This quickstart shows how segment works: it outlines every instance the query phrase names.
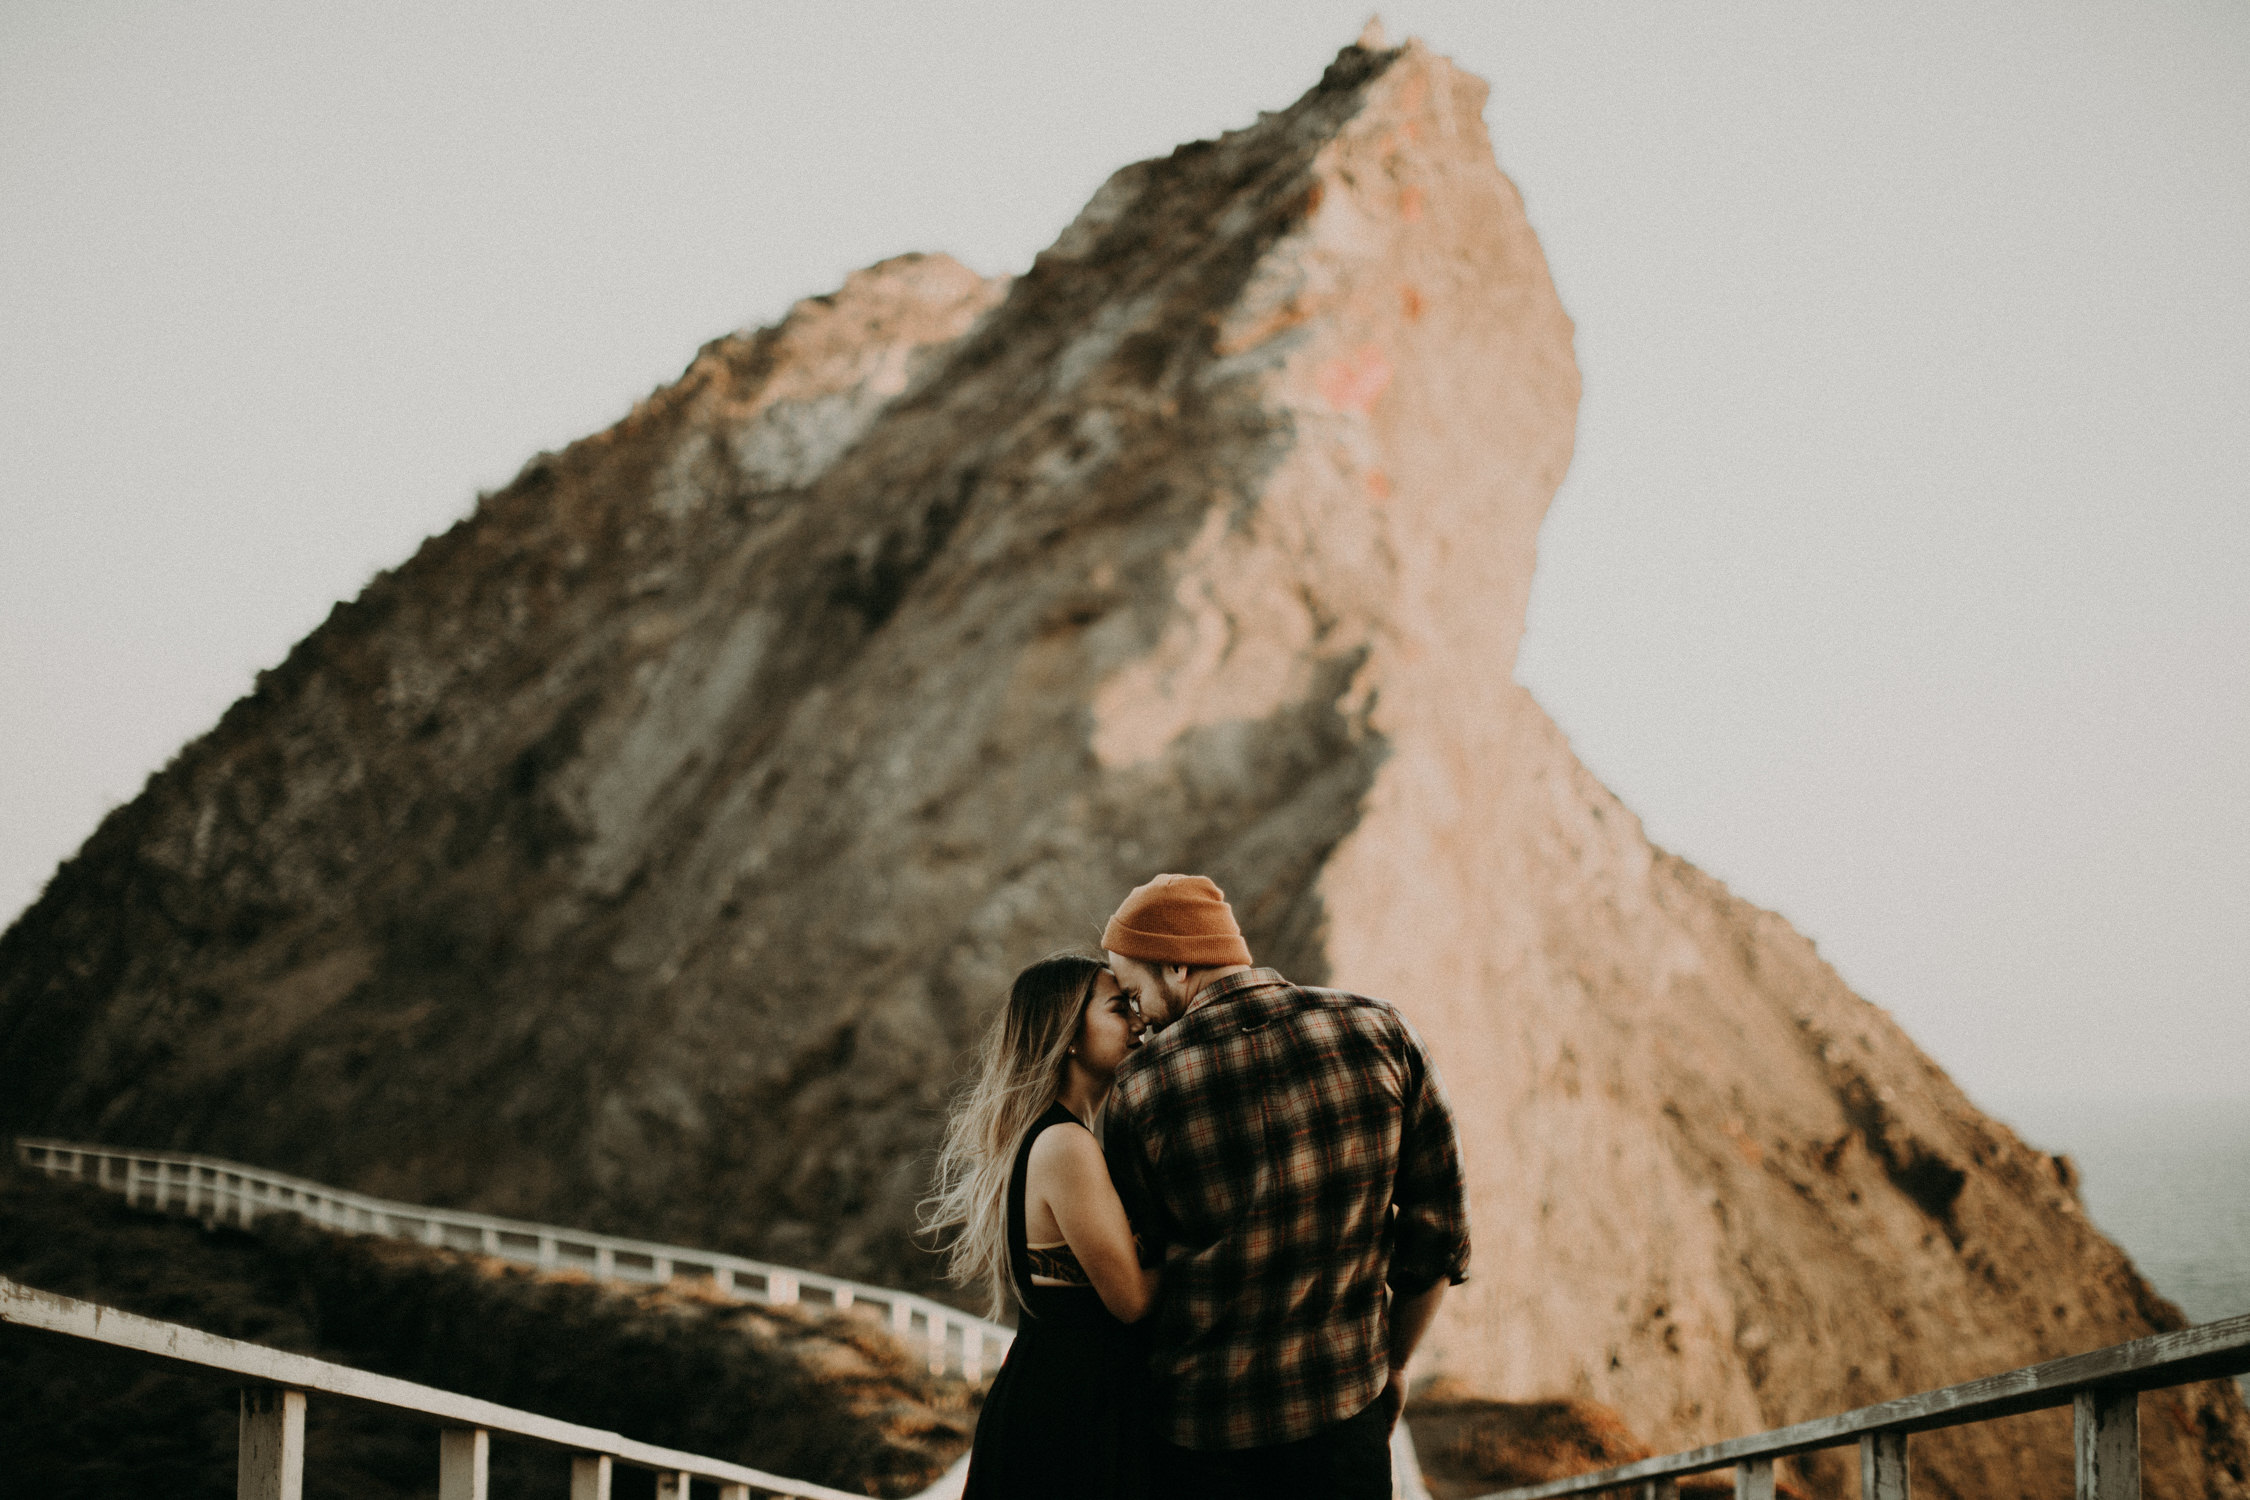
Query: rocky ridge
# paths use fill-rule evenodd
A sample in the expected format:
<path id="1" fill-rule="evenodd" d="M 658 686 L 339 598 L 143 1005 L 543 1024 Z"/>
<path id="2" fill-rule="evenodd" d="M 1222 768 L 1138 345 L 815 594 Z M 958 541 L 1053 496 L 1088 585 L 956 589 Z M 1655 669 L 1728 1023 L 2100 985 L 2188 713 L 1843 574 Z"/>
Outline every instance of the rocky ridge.
<path id="1" fill-rule="evenodd" d="M 1093 935 L 1119 893 L 1158 869 L 1203 869 L 1228 888 L 1262 962 L 1396 1000 L 1430 1039 L 1462 1115 L 1475 1212 L 1475 1273 L 1433 1333 L 1423 1370 L 1493 1399 L 1598 1401 L 1659 1448 L 1704 1441 L 2139 1335 L 2179 1320 L 2082 1214 L 2069 1168 L 1990 1121 L 1785 923 L 1654 847 L 1512 676 L 1542 518 L 1570 459 L 1578 388 L 1569 321 L 1481 121 L 1484 85 L 1414 43 L 1348 48 L 1305 98 L 1249 128 L 1122 169 L 1021 279 L 990 283 L 940 256 L 886 261 L 758 334 L 721 339 L 617 426 L 530 467 L 332 618 L 98 832 L 0 943 L 0 1124 L 230 1155 L 385 1194 L 644 1233 L 877 1279 L 928 1283 L 932 1264 L 907 1233 L 944 1101 L 971 1039 L 1021 962 Z M 2250 1494 L 2250 1427 L 2231 1385 L 2146 1397 L 2143 1446 L 2156 1493 Z M 2070 1444 L 2058 1422 L 2031 1418 L 1916 1441 L 1916 1485 L 1929 1495 L 2026 1496 L 2066 1486 Z M 1849 1486 L 1837 1460 L 1807 1460 L 1813 1491 Z"/>

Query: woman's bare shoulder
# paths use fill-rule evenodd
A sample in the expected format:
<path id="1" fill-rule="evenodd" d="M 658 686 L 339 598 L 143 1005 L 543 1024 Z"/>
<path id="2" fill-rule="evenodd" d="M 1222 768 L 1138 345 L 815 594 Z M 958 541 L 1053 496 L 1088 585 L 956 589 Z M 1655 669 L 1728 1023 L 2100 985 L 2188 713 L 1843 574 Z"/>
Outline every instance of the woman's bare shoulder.
<path id="1" fill-rule="evenodd" d="M 1064 1122 L 1048 1127 L 1034 1140 L 1029 1162 L 1033 1168 L 1067 1171 L 1082 1170 L 1090 1165 L 1101 1168 L 1106 1176 L 1106 1166 L 1099 1141 L 1086 1127 L 1075 1122 Z"/>

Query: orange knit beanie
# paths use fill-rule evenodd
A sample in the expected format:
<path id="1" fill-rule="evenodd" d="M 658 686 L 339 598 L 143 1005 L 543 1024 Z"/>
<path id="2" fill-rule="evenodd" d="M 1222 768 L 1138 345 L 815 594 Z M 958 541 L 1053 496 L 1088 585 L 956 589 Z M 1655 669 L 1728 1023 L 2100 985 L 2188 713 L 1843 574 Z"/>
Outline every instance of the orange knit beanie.
<path id="1" fill-rule="evenodd" d="M 1130 893 L 1107 924 L 1101 943 L 1105 950 L 1142 961 L 1208 967 L 1252 963 L 1251 956 L 1222 890 L 1206 877 L 1163 873 Z"/>

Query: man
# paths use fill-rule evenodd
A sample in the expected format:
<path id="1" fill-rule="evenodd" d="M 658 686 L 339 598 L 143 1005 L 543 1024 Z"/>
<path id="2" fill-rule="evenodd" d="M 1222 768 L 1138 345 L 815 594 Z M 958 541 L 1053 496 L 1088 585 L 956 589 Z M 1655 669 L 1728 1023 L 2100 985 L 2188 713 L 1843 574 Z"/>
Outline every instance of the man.
<path id="1" fill-rule="evenodd" d="M 1119 1072 L 1105 1125 L 1112 1176 L 1149 1250 L 1161 1252 L 1163 1271 L 1150 1339 L 1157 1443 L 1154 1492 L 1168 1496 L 1389 1497 L 1389 1438 L 1404 1399 L 1403 1371 L 1448 1286 L 1464 1281 L 1469 1250 L 1463 1180 L 1451 1111 L 1419 1035 L 1389 1003 L 1339 991 L 1302 987 L 1253 962 L 1223 892 L 1206 877 L 1165 874 L 1131 892 L 1102 937 L 1111 969 L 1155 1030 Z"/>

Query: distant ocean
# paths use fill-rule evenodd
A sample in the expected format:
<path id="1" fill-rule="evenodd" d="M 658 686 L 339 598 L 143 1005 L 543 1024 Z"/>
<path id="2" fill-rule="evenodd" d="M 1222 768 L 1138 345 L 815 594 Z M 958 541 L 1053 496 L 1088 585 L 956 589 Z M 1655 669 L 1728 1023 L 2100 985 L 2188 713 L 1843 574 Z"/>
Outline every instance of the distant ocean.
<path id="1" fill-rule="evenodd" d="M 2081 1171 L 2081 1196 L 2094 1222 L 2124 1249 L 2157 1291 L 2178 1305 L 2193 1324 L 2250 1312 L 2250 1100 L 2130 1102 L 2060 1097 L 2022 1097 L 1993 1102 L 1988 1108 L 2034 1146 L 2071 1156 Z"/>

